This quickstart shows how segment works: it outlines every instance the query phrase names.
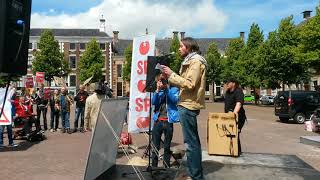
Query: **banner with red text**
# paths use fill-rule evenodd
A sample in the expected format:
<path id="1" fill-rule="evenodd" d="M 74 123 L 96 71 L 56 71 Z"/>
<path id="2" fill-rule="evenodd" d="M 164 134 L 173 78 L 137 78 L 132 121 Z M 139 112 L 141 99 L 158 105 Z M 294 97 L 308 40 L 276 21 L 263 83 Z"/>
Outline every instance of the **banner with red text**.
<path id="1" fill-rule="evenodd" d="M 43 72 L 36 72 L 36 82 L 39 84 L 45 83 L 44 82 L 45 73 Z"/>
<path id="2" fill-rule="evenodd" d="M 28 88 L 33 88 L 34 85 L 33 78 L 32 76 L 29 76 L 25 77 L 25 87 Z"/>
<path id="3" fill-rule="evenodd" d="M 144 35 L 146 36 L 137 37 L 133 39 L 132 64 L 131 70 L 130 91 L 129 113 L 128 122 L 128 132 L 133 133 L 144 132 L 148 130 L 149 126 L 149 109 L 151 101 L 149 97 L 149 93 L 144 91 L 146 85 L 147 63 L 147 56 L 154 56 L 155 52 L 155 35 Z"/>

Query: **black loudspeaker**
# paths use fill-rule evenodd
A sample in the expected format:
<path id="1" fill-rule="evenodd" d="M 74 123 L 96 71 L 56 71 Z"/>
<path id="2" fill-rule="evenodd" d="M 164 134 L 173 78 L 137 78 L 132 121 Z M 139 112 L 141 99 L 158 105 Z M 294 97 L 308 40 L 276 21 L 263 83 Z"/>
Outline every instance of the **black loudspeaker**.
<path id="1" fill-rule="evenodd" d="M 0 73 L 3 75 L 23 75 L 27 74 L 28 53 L 30 28 L 31 2 L 31 0 L 0 0 Z"/>
<path id="2" fill-rule="evenodd" d="M 148 56 L 147 63 L 147 70 L 146 87 L 146 91 L 149 92 L 154 92 L 156 89 L 156 80 L 157 76 L 161 74 L 161 71 L 159 65 L 164 65 L 168 66 L 170 61 L 170 56 Z"/>

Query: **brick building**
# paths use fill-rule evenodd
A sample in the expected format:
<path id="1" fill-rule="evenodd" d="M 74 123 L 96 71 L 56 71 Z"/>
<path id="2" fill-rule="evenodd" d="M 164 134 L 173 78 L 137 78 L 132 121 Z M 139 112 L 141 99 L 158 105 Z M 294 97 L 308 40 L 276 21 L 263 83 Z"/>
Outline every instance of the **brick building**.
<path id="1" fill-rule="evenodd" d="M 103 53 L 105 61 L 103 71 L 106 80 L 112 87 L 114 96 L 125 96 L 128 91 L 129 93 L 129 83 L 124 81 L 122 77 L 122 70 L 125 59 L 124 52 L 127 47 L 132 44 L 132 39 L 119 39 L 119 31 L 113 31 L 112 37 L 107 34 L 102 30 L 96 29 L 51 29 L 60 47 L 60 52 L 64 54 L 64 58 L 68 61 L 71 72 L 64 78 L 71 92 L 75 93 L 80 84 L 78 65 L 83 52 L 85 51 L 86 44 L 94 37 L 100 45 L 100 48 Z M 228 43 L 232 38 L 196 38 L 197 41 L 200 47 L 200 50 L 204 55 L 207 51 L 210 43 L 215 42 L 221 55 L 223 56 Z M 33 53 L 38 50 L 37 44 L 39 41 L 41 33 L 46 29 L 31 29 L 30 32 L 28 66 L 28 71 L 27 76 L 32 76 L 33 74 L 31 69 L 34 58 Z M 168 38 L 156 40 L 156 54 L 158 55 L 169 54 L 172 37 Z M 221 95 L 223 89 L 219 86 L 208 85 L 206 91 L 207 98 L 212 100 L 213 88 L 217 96 Z M 183 38 L 186 32 L 178 32 L 174 31 L 172 36 L 178 36 L 179 38 Z M 18 87 L 24 87 L 24 77 L 17 84 Z M 54 82 L 51 82 L 51 86 L 55 86 Z M 49 82 L 45 82 L 46 86 L 48 86 Z"/>
<path id="2" fill-rule="evenodd" d="M 103 69 L 105 78 L 109 83 L 111 81 L 112 75 L 110 71 L 112 64 L 109 63 L 110 47 L 110 43 L 112 43 L 112 39 L 107 33 L 103 32 L 98 29 L 50 29 L 58 42 L 59 43 L 60 51 L 64 56 L 65 60 L 67 60 L 72 71 L 64 78 L 69 87 L 70 91 L 74 93 L 76 89 L 80 85 L 79 76 L 79 71 L 78 66 L 82 55 L 86 48 L 86 44 L 94 38 L 96 39 L 99 44 L 105 60 L 105 64 Z M 28 64 L 28 69 L 27 76 L 32 76 L 33 74 L 31 69 L 34 58 L 34 51 L 38 50 L 37 44 L 39 41 L 41 33 L 46 29 L 30 29 L 29 45 Z M 19 83 L 18 81 L 17 87 L 24 87 L 23 77 Z M 50 84 L 46 81 L 45 84 L 47 86 Z M 51 87 L 55 85 L 52 81 Z"/>

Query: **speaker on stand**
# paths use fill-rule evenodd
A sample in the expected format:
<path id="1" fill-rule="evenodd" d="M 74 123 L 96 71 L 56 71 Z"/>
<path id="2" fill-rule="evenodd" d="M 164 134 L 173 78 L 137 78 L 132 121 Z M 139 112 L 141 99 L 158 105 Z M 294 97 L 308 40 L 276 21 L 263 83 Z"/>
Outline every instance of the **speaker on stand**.
<path id="1" fill-rule="evenodd" d="M 30 28 L 31 4 L 31 0 L 1 0 L 0 3 L 0 60 L 0 74 L 9 76 L 14 75 L 27 75 L 28 51 Z"/>

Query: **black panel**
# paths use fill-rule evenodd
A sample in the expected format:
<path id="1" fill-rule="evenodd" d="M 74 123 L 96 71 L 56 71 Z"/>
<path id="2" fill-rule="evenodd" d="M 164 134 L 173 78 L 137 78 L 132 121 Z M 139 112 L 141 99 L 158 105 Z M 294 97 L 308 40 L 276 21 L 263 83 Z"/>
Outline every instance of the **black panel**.
<path id="1" fill-rule="evenodd" d="M 0 5 L 0 60 L 0 72 L 5 74 L 20 75 L 24 75 L 27 73 L 28 53 L 30 26 L 31 0 L 1 0 Z M 24 32 L 23 29 L 23 25 L 20 25 L 16 22 L 21 19 L 24 23 Z M 19 47 L 21 43 L 21 49 L 19 54 L 17 55 Z"/>

